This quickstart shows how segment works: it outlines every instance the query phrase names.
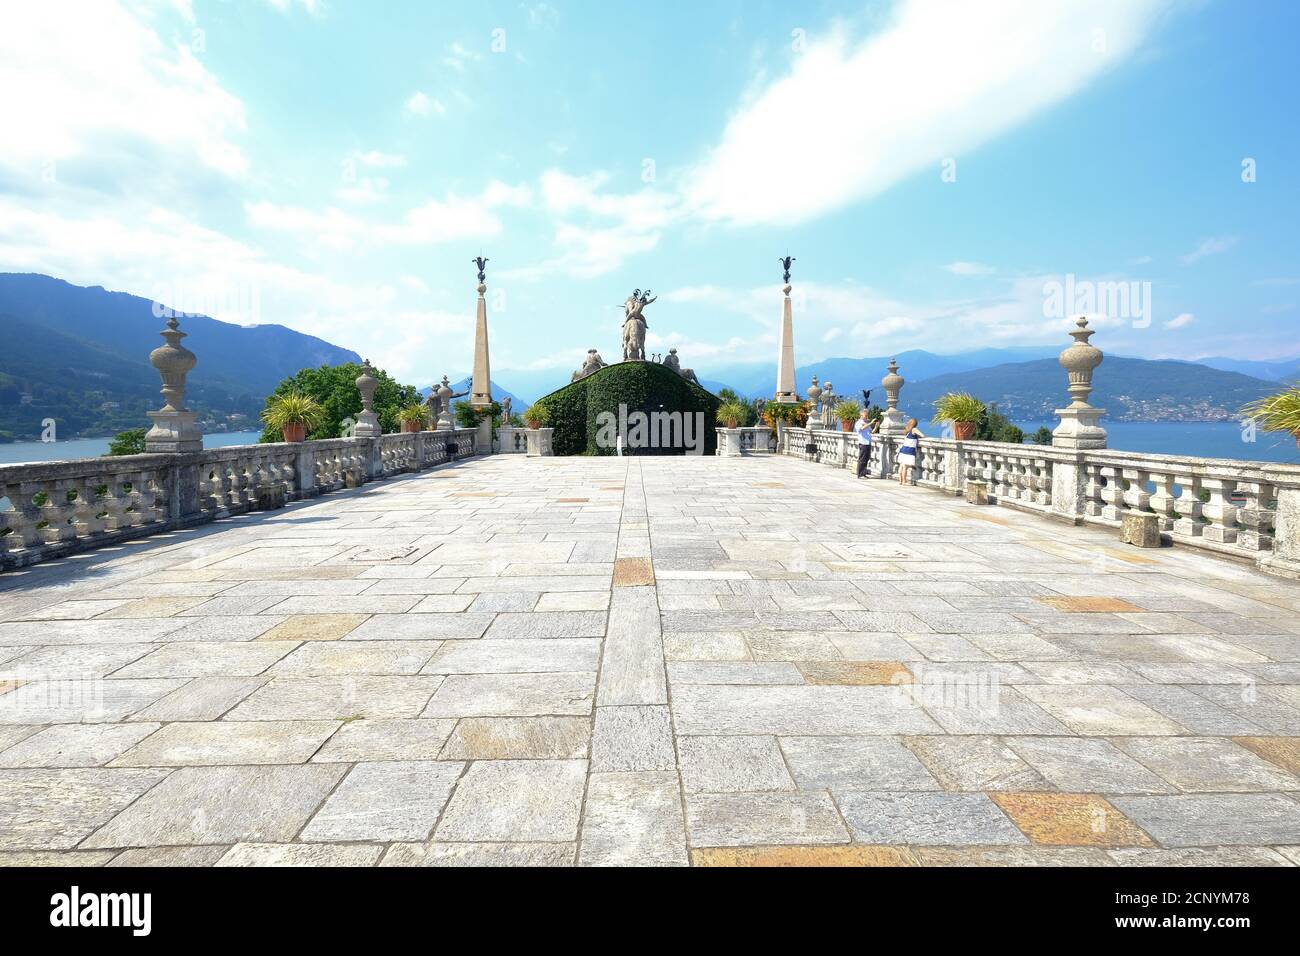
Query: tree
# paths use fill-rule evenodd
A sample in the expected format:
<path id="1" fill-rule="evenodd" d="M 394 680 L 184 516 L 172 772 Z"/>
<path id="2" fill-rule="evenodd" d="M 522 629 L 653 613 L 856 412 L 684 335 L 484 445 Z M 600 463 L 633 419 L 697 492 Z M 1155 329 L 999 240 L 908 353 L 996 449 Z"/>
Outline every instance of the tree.
<path id="1" fill-rule="evenodd" d="M 754 402 L 741 395 L 729 387 L 723 387 L 717 394 L 723 406 L 732 403 L 736 406 L 743 409 L 743 413 L 737 419 L 739 427 L 748 427 L 755 423 L 757 416 L 755 409 Z"/>
<path id="2" fill-rule="evenodd" d="M 1052 445 L 1052 431 L 1045 426 L 1040 426 L 1032 436 L 1030 440 L 1034 445 Z"/>
<path id="3" fill-rule="evenodd" d="M 146 428 L 137 428 L 123 431 L 117 434 L 110 442 L 109 449 L 104 456 L 121 456 L 143 454 L 145 450 Z"/>
<path id="4" fill-rule="evenodd" d="M 362 373 L 362 367 L 354 362 L 341 365 L 302 369 L 292 377 L 284 379 L 272 393 L 272 397 L 294 393 L 307 395 L 315 399 L 325 410 L 324 420 L 309 432 L 307 439 L 313 440 L 343 437 L 345 419 L 355 422 L 361 411 L 361 400 L 355 381 Z M 384 432 L 399 431 L 398 412 L 401 408 L 420 401 L 419 391 L 414 386 L 401 384 L 382 370 L 374 370 L 373 375 L 378 381 L 375 394 L 374 409 Z M 260 438 L 261 442 L 278 442 L 282 440 L 280 432 L 267 427 Z"/>
<path id="5" fill-rule="evenodd" d="M 1024 444 L 1024 432 L 998 411 L 996 403 L 991 403 L 977 425 L 975 440 L 1002 442 L 1016 444 Z"/>

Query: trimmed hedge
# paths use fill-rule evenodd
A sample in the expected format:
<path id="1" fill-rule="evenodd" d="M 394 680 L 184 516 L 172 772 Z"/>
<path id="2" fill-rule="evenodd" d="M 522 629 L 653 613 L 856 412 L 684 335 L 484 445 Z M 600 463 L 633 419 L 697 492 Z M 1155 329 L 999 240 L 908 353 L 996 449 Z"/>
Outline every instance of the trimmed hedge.
<path id="1" fill-rule="evenodd" d="M 553 450 L 555 455 L 616 455 L 616 447 L 600 447 L 597 442 L 598 418 L 603 411 L 618 417 L 620 403 L 629 413 L 681 412 L 683 417 L 697 413 L 703 414 L 704 455 L 716 453 L 716 413 L 721 399 L 658 363 L 634 361 L 610 365 L 587 377 L 549 394 L 535 403 L 549 408 Z M 653 447 L 625 448 L 625 454 L 649 455 L 660 454 L 684 454 L 685 450 L 678 441 L 676 447 Z M 698 440 L 698 419 L 692 419 L 693 439 Z"/>

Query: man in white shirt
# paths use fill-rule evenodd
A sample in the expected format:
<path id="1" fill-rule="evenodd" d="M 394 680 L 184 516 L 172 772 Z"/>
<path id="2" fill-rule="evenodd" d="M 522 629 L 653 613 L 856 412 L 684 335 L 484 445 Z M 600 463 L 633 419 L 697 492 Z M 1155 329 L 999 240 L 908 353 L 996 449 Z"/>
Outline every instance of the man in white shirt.
<path id="1" fill-rule="evenodd" d="M 870 462 L 873 433 L 876 427 L 875 423 L 871 422 L 868 417 L 868 410 L 863 408 L 861 414 L 854 427 L 858 440 L 857 478 L 865 477 Z"/>

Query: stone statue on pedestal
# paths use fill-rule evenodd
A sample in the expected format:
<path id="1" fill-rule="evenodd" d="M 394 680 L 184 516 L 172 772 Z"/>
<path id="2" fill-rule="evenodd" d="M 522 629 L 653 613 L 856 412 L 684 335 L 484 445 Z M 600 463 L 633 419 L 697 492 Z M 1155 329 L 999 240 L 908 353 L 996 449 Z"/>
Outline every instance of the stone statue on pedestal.
<path id="1" fill-rule="evenodd" d="M 605 367 L 607 363 L 605 363 L 599 354 L 598 350 L 593 348 L 588 350 L 587 354 L 580 368 L 572 373 L 571 379 L 571 383 L 584 378 Z"/>
<path id="2" fill-rule="evenodd" d="M 693 370 L 694 369 L 681 367 L 676 348 L 671 348 L 668 355 L 664 357 L 661 364 L 675 372 L 682 377 L 697 385 L 701 385 Z"/>
<path id="3" fill-rule="evenodd" d="M 469 395 L 469 390 L 454 394 L 450 388 L 448 378 L 444 376 L 442 385 L 447 386 L 446 390 L 447 394 L 445 398 L 441 393 L 442 389 L 436 386 L 432 388 L 425 404 L 428 409 L 429 419 L 436 425 L 440 420 L 444 412 L 449 414 L 451 400 Z"/>
<path id="4" fill-rule="evenodd" d="M 645 333 L 648 326 L 642 314 L 644 308 L 656 300 L 657 296 L 651 296 L 649 289 L 643 291 L 637 288 L 624 302 L 625 317 L 623 328 L 623 343 L 624 361 L 645 361 Z"/>

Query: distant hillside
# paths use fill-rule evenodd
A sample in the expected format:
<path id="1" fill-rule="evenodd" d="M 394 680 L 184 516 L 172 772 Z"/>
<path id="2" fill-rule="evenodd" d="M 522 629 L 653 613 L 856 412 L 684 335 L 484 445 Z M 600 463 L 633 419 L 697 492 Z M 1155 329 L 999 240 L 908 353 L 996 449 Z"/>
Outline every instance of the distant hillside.
<path id="1" fill-rule="evenodd" d="M 151 300 L 98 287 L 83 288 L 44 275 L 0 273 L 0 440 L 38 438 L 43 418 L 55 418 L 62 437 L 110 434 L 121 429 L 148 425 L 143 411 L 159 406 L 160 377 L 148 362 L 149 353 L 163 343 L 158 334 L 165 320 L 155 317 Z M 360 360 L 356 353 L 278 325 L 244 327 L 198 315 L 181 319 L 186 344 L 200 359 L 190 378 L 187 403 L 199 411 L 207 431 L 241 427 L 260 410 L 263 398 L 284 378 L 306 367 Z"/>
<path id="2" fill-rule="evenodd" d="M 1108 355 L 1095 375 L 1091 404 L 1105 409 L 1112 420 L 1149 421 L 1235 420 L 1243 404 L 1276 390 L 1277 384 L 1234 372 L 1213 369 L 1194 363 L 1169 360 L 1154 361 Z M 1066 374 L 1055 359 L 1043 359 L 938 376 L 904 386 L 900 403 L 904 411 L 924 420 L 931 413 L 935 399 L 950 391 L 970 392 L 987 403 L 996 401 L 1000 411 L 1015 420 L 1051 419 L 1055 410 L 1068 404 Z"/>
<path id="3" fill-rule="evenodd" d="M 1196 363 L 1217 369 L 1236 372 L 1262 379 L 1280 382 L 1284 381 L 1289 382 L 1300 380 L 1300 357 L 1275 361 L 1240 360 L 1221 357 L 1199 358 Z"/>

